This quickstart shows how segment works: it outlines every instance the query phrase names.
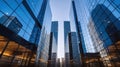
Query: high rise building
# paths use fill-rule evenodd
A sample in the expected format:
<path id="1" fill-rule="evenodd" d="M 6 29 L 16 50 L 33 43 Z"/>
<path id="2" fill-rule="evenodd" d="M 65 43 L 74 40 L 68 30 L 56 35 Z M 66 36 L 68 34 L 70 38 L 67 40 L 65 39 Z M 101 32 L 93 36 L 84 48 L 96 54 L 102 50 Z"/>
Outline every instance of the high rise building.
<path id="1" fill-rule="evenodd" d="M 48 60 L 48 62 L 47 67 L 51 67 L 51 63 L 52 63 L 51 59 L 52 55 L 52 49 L 53 37 L 53 33 L 51 31 L 50 36 L 50 41 L 49 46 L 49 50 L 48 57 L 49 55 Z"/>
<path id="2" fill-rule="evenodd" d="M 51 32 L 50 40 L 49 51 L 48 58 L 49 56 L 48 60 L 48 64 L 47 67 L 56 67 L 57 63 L 57 51 L 54 51 L 57 49 L 52 47 L 56 47 L 53 45 L 56 45 L 56 42 L 53 32 Z"/>
<path id="3" fill-rule="evenodd" d="M 86 31 L 82 29 L 83 28 L 81 24 L 80 18 L 78 13 L 78 7 L 80 6 L 78 4 L 79 4 L 79 2 L 77 2 L 78 0 L 76 0 L 74 1 L 74 0 L 71 2 L 71 8 L 70 8 L 70 20 L 72 22 L 71 24 L 73 25 L 71 27 L 73 27 L 73 30 L 72 31 L 75 31 L 77 35 L 78 42 L 77 40 L 78 44 L 80 45 L 78 47 L 79 47 L 79 51 L 80 51 L 80 60 L 81 62 L 80 62 L 82 66 L 83 58 L 85 52 L 86 53 L 87 52 L 87 49 L 86 49 L 86 44 L 84 39 L 84 34 L 83 34 L 83 31 Z M 77 4 L 76 3 L 77 2 Z M 78 5 L 78 6 L 77 5 Z"/>
<path id="4" fill-rule="evenodd" d="M 61 65 L 60 58 L 57 58 L 57 67 L 61 67 Z"/>
<path id="5" fill-rule="evenodd" d="M 1 4 L 0 9 L 0 48 L 0 61 L 4 63 L 0 63 L 0 66 L 2 66 L 4 67 L 8 65 L 14 66 L 16 63 L 16 66 L 31 66 L 33 67 L 35 61 L 37 62 L 42 56 L 42 55 L 44 55 L 44 60 L 47 60 L 47 54 L 43 54 L 42 53 L 47 53 L 48 51 L 47 47 L 49 44 L 48 45 L 49 37 L 49 32 L 48 30 L 50 29 L 49 22 L 51 22 L 51 17 L 52 17 L 49 4 L 49 0 L 28 0 L 13 0 L 9 1 L 5 0 L 1 0 L 0 3 Z M 43 49 L 45 50 L 41 50 L 41 54 L 40 56 L 39 50 L 37 53 L 37 55 L 36 54 L 37 48 L 39 49 L 37 50 L 41 49 L 43 47 L 39 47 L 42 40 L 44 40 L 39 36 L 42 35 L 46 38 L 44 44 L 42 44 L 44 48 Z M 43 31 L 46 35 L 41 34 Z M 45 33 L 43 30 L 45 27 Z M 46 25 L 49 24 L 48 26 Z M 37 56 L 37 58 L 35 57 Z M 9 57 L 9 61 L 8 59 Z"/>
<path id="6" fill-rule="evenodd" d="M 51 57 L 52 59 L 51 58 L 52 61 L 52 67 L 56 67 L 57 54 L 58 42 L 58 21 L 52 21 L 51 31 L 53 34 L 54 39 L 53 40 L 52 52 L 52 56 Z"/>
<path id="7" fill-rule="evenodd" d="M 61 58 L 61 63 L 62 67 L 65 67 L 65 58 Z"/>
<path id="8" fill-rule="evenodd" d="M 53 32 L 57 43 L 58 41 L 58 21 L 52 21 L 51 32 Z"/>
<path id="9" fill-rule="evenodd" d="M 64 42 L 65 54 L 65 67 L 69 67 L 69 46 L 67 42 L 69 40 L 67 38 L 68 34 L 71 30 L 70 25 L 70 21 L 64 21 Z"/>
<path id="10" fill-rule="evenodd" d="M 114 66 L 114 65 L 118 66 L 120 65 L 115 63 L 119 63 L 120 60 L 116 61 L 115 60 L 118 58 L 119 54 L 118 55 L 114 55 L 115 54 L 119 53 L 118 50 L 115 49 L 119 49 L 117 42 L 120 40 L 120 35 L 119 31 L 120 27 L 117 25 L 120 25 L 119 21 L 120 23 L 120 21 L 111 11 L 108 7 L 105 6 L 107 5 L 101 4 L 97 4 L 95 8 L 92 10 L 91 15 L 95 28 L 95 29 L 97 32 L 98 36 L 100 40 L 98 44 L 97 43 L 97 48 L 100 53 L 102 59 L 103 59 L 102 61 L 104 62 L 104 59 L 108 58 L 107 59 L 106 61 L 109 61 L 107 62 L 103 64 L 106 66 Z M 108 1 L 109 4 L 112 2 Z M 99 11 L 97 14 L 96 11 L 97 11 L 99 10 Z M 112 51 L 115 51 L 114 54 L 113 53 Z M 109 55 L 110 57 L 110 58 L 108 57 Z M 113 58 L 117 57 L 116 58 L 116 59 Z M 109 60 L 114 60 L 112 61 Z M 101 46 L 103 47 L 100 47 Z"/>
<path id="11" fill-rule="evenodd" d="M 36 20 L 38 23 L 37 24 L 39 24 L 39 25 L 34 25 L 34 27 L 32 31 L 32 33 L 30 38 L 30 42 L 35 44 L 35 45 L 38 46 L 39 40 L 40 40 L 41 29 L 44 21 L 45 11 L 47 6 L 47 2 L 48 2 L 48 0 L 41 0 L 41 1 L 38 1 L 38 3 L 35 2 L 35 1 L 31 2 L 31 1 L 27 1 L 28 2 L 28 4 L 26 3 L 26 1 L 23 1 L 24 5 L 26 6 L 27 10 L 29 10 L 29 11 L 35 11 L 34 16 L 33 17 L 36 16 L 37 19 Z M 31 8 L 31 10 L 28 7 L 27 5 L 32 6 L 30 7 Z M 36 7 L 36 6 L 41 6 L 41 7 Z M 32 4 L 32 3 L 34 3 Z M 38 13 L 38 12 L 40 12 Z M 34 5 L 33 4 L 34 4 Z M 39 9 L 39 10 L 38 10 Z M 33 14 L 32 15 L 33 15 Z"/>
<path id="12" fill-rule="evenodd" d="M 58 38 L 58 21 L 52 21 L 51 30 L 50 44 L 49 49 L 49 61 L 48 59 L 49 64 L 48 67 L 56 67 L 57 63 L 56 64 L 57 60 L 57 50 L 58 44 L 57 46 Z"/>
<path id="13" fill-rule="evenodd" d="M 38 63 L 38 65 L 45 67 L 43 66 L 47 66 L 48 59 L 49 47 L 50 43 L 49 45 L 50 39 L 51 25 L 52 15 L 50 7 L 49 0 L 46 1 L 48 1 L 46 7 L 45 13 L 43 21 L 42 29 L 41 30 L 41 35 L 43 36 L 40 37 L 40 41 L 38 45 L 37 56 L 36 61 L 37 59 L 36 63 Z M 39 64 L 39 62 L 40 62 L 40 63 Z"/>
<path id="14" fill-rule="evenodd" d="M 92 43 L 91 40 L 88 30 L 87 25 L 88 21 L 85 19 L 89 17 L 86 17 L 90 14 L 87 13 L 87 7 L 86 9 L 85 1 L 76 0 L 72 0 L 71 5 L 70 14 L 70 18 L 72 22 L 75 22 L 77 34 L 78 34 L 78 38 L 81 45 L 80 46 L 81 53 L 83 52 L 86 53 L 90 52 L 89 53 L 91 52 L 95 52 L 96 51 L 92 48 L 94 48 Z"/>
<path id="15" fill-rule="evenodd" d="M 75 5 L 76 6 L 72 8 L 76 8 L 76 12 L 78 19 L 79 23 L 80 21 L 81 27 L 81 28 L 83 36 L 85 42 L 84 44 L 86 49 L 86 53 L 90 53 L 88 54 L 85 54 L 90 56 L 89 54 L 95 54 L 93 53 L 98 54 L 95 52 L 99 52 L 99 53 L 101 57 L 100 63 L 101 62 L 103 63 L 105 67 L 110 66 L 119 66 L 119 62 L 120 60 L 117 60 L 119 55 L 118 53 L 119 49 L 119 38 L 120 40 L 119 33 L 119 26 L 117 25 L 120 25 L 119 22 L 120 12 L 119 14 L 120 7 L 119 9 L 120 1 L 116 0 L 73 0 L 73 1 Z M 84 61 L 86 64 L 87 65 L 91 64 L 92 65 L 91 63 L 95 63 L 96 62 L 92 62 L 92 61 L 88 63 L 85 62 L 87 61 Z M 71 12 L 70 14 L 72 14 Z M 73 18 L 72 20 L 74 20 Z M 117 55 L 115 55 L 116 53 Z M 115 56 L 116 58 L 115 60 Z"/>
<path id="16" fill-rule="evenodd" d="M 79 45 L 78 41 L 77 34 L 76 32 L 70 32 L 68 36 L 69 42 L 69 46 L 70 60 L 70 67 L 77 67 L 81 66 L 80 63 L 80 58 Z"/>

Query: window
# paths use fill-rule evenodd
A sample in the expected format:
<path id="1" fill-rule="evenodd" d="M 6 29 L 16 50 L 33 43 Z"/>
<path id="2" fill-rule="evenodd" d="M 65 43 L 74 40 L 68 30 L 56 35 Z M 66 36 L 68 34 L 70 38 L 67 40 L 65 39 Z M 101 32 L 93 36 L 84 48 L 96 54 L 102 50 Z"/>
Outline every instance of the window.
<path id="1" fill-rule="evenodd" d="M 120 0 L 113 0 L 114 3 L 118 6 L 120 6 Z"/>
<path id="2" fill-rule="evenodd" d="M 0 0 L 0 11 L 1 11 L 5 14 L 10 15 L 11 14 L 13 10 L 9 8 L 9 6 L 2 0 Z"/>

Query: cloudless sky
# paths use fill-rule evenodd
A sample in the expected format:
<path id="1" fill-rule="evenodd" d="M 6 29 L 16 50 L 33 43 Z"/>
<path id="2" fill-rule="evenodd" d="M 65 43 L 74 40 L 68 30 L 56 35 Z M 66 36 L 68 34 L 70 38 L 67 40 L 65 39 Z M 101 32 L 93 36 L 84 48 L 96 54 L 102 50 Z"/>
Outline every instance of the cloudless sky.
<path id="1" fill-rule="evenodd" d="M 59 29 L 58 38 L 58 53 L 57 57 L 60 58 L 64 57 L 64 35 L 63 22 L 67 20 L 69 20 L 69 16 L 70 4 L 71 0 L 50 0 L 50 4 L 52 13 L 52 21 L 58 21 L 59 22 L 59 26 L 58 31 Z"/>

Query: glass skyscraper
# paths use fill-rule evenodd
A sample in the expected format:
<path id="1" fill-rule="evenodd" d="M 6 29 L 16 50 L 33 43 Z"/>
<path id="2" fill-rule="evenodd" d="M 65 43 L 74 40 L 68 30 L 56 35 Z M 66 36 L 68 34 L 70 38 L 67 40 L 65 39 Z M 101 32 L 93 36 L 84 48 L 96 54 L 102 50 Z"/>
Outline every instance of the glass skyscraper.
<path id="1" fill-rule="evenodd" d="M 70 21 L 64 21 L 64 45 L 65 57 L 65 67 L 69 67 L 69 51 L 68 38 L 68 34 L 71 32 Z"/>
<path id="2" fill-rule="evenodd" d="M 58 21 L 52 21 L 51 30 L 51 31 L 53 34 L 53 40 L 52 53 L 52 58 L 51 56 L 52 63 L 52 67 L 56 67 L 57 63 L 56 64 L 57 60 L 57 56 L 58 44 Z"/>
<path id="3" fill-rule="evenodd" d="M 48 63 L 48 67 L 56 67 L 57 63 L 57 55 L 58 41 L 58 21 L 52 21 L 51 30 L 50 44 L 49 47 L 49 56 Z"/>
<path id="4" fill-rule="evenodd" d="M 115 60 L 118 58 L 119 54 L 117 55 L 113 55 L 118 53 L 119 53 L 118 51 L 120 51 L 115 49 L 119 49 L 118 44 L 116 44 L 120 39 L 119 27 L 120 28 L 118 25 L 120 25 L 119 21 L 120 22 L 114 14 L 103 4 L 97 4 L 95 8 L 92 10 L 91 15 L 95 28 L 95 29 L 97 32 L 99 39 L 100 37 L 100 41 L 97 45 L 97 48 L 100 53 L 101 56 L 103 60 L 105 65 L 108 66 L 114 66 L 114 62 L 116 66 L 119 66 L 119 61 L 120 60 L 116 61 Z M 99 12 L 95 14 L 95 13 L 98 9 L 99 11 Z M 105 59 L 108 58 L 105 63 L 104 59 Z M 114 51 L 117 51 L 113 54 L 112 51 Z M 102 44 L 103 48 L 100 47 Z M 110 60 L 114 60 L 114 61 L 110 61 Z M 108 1 L 109 3 L 111 2 L 109 1 Z M 107 57 L 110 56 L 110 58 Z M 117 57 L 116 58 L 116 59 L 113 58 Z M 108 51 L 110 52 L 107 52 Z"/>
<path id="5" fill-rule="evenodd" d="M 95 50 L 91 50 L 89 51 L 87 47 L 89 47 L 86 45 L 90 45 L 89 46 L 92 44 L 88 42 L 90 42 L 91 41 L 87 39 L 90 38 L 87 32 L 87 28 L 86 30 L 87 27 L 85 26 L 86 24 L 85 23 L 87 22 L 83 23 L 84 22 L 80 20 L 84 20 L 82 19 L 83 15 L 82 17 L 80 13 L 82 12 L 80 10 L 85 7 L 80 7 L 81 4 L 83 4 L 82 1 L 76 0 L 72 0 L 71 2 L 69 15 L 70 17 L 70 21 L 73 23 L 71 23 L 73 28 L 73 32 L 74 30 L 77 34 L 79 42 L 81 53 L 83 52 L 87 53 L 85 52 L 92 52 Z M 90 49 L 90 47 L 88 48 Z M 86 39 L 86 40 L 85 41 L 85 39 Z M 92 48 L 93 47 L 91 47 L 91 48 Z"/>
<path id="6" fill-rule="evenodd" d="M 36 58 L 36 52 L 38 47 L 38 51 L 41 47 L 39 47 L 42 40 L 44 40 L 39 36 L 45 31 L 43 31 L 45 28 L 46 38 L 45 43 L 41 45 L 44 45 L 44 51 L 42 49 L 41 52 L 46 52 L 48 52 L 47 45 L 48 47 L 49 36 L 49 32 L 51 20 L 52 17 L 50 8 L 49 4 L 49 0 L 9 0 L 0 0 L 0 34 L 0 61 L 0 66 L 6 67 L 11 66 L 29 66 L 27 67 L 31 66 L 33 67 L 35 61 L 39 60 L 41 57 L 38 55 L 40 51 L 38 52 L 37 53 L 38 56 L 37 57 L 39 56 L 39 58 Z M 44 60 L 47 60 L 47 54 L 41 54 L 44 55 Z M 50 25 L 47 25 L 48 24 Z"/>
<path id="7" fill-rule="evenodd" d="M 100 57 L 99 58 L 96 54 L 96 57 L 101 60 L 98 60 L 96 62 L 100 61 L 98 62 L 102 65 L 101 63 L 103 63 L 105 67 L 116 67 L 120 66 L 120 60 L 118 60 L 119 56 L 119 48 L 120 50 L 119 45 L 120 35 L 119 31 L 120 25 L 119 27 L 120 23 L 119 24 L 120 11 L 119 13 L 120 7 L 119 9 L 120 1 L 118 0 L 73 0 L 75 5 L 76 6 L 72 8 L 76 8 L 76 12 L 78 20 L 79 24 L 80 22 L 82 32 L 81 34 L 83 35 L 85 48 L 87 50 L 84 52 L 88 53 L 92 53 L 94 55 L 97 53 L 99 53 Z M 97 65 L 94 61 L 93 64 L 90 64 L 92 61 L 88 63 L 87 63 L 85 59 L 84 58 L 84 62 L 87 64 L 91 66 L 95 64 Z M 84 54 L 89 58 L 88 54 Z M 72 18 L 72 22 L 74 20 L 76 20 Z M 89 61 L 91 60 L 90 58 Z M 72 16 L 74 16 L 73 14 Z M 95 61 L 95 58 L 94 59 Z"/>
<path id="8" fill-rule="evenodd" d="M 67 37 L 69 32 L 71 32 L 70 21 L 64 21 L 64 42 L 65 48 L 65 52 L 69 52 L 69 48 L 67 47 L 69 47 L 67 43 Z"/>
<path id="9" fill-rule="evenodd" d="M 70 61 L 70 66 L 68 67 L 80 67 L 81 66 L 80 63 L 80 55 L 79 46 L 77 34 L 76 32 L 70 32 L 68 36 L 69 44 L 69 49 L 70 59 L 69 63 Z"/>
<path id="10" fill-rule="evenodd" d="M 55 41 L 54 43 L 57 43 L 55 44 L 53 44 L 53 52 L 57 53 L 58 40 L 58 21 L 52 21 L 51 30 L 51 31 L 53 34 Z"/>
<path id="11" fill-rule="evenodd" d="M 50 36 L 51 28 L 51 24 L 52 20 L 51 22 L 52 18 L 52 15 L 50 5 L 49 0 L 47 0 L 46 9 L 44 13 L 45 13 L 42 26 L 40 40 L 38 45 L 37 54 L 36 63 L 40 66 L 44 67 L 45 66 L 46 67 L 47 65 L 48 58 L 49 48 Z"/>

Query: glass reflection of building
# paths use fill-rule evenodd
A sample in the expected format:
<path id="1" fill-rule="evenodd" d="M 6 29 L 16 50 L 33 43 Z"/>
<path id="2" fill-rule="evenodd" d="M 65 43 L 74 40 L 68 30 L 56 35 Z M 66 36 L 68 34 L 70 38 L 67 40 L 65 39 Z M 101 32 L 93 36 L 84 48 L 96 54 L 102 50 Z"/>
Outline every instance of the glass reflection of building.
<path id="1" fill-rule="evenodd" d="M 97 6 L 92 10 L 91 15 L 92 19 L 94 23 L 94 25 L 96 29 L 98 35 L 100 39 L 100 43 L 97 45 L 101 45 L 104 47 L 102 48 L 101 48 L 97 46 L 98 52 L 99 50 L 103 63 L 104 61 L 105 66 L 119 66 L 120 64 L 120 60 L 118 60 L 119 58 L 119 54 L 120 56 L 119 51 L 119 43 L 118 43 L 120 39 L 120 35 L 119 31 L 120 27 L 117 25 L 120 25 L 120 20 L 115 17 L 115 16 L 106 6 L 102 4 L 97 4 L 99 5 L 95 5 Z M 97 14 L 96 11 L 97 11 L 99 10 L 99 11 Z M 109 0 L 108 3 L 110 3 Z"/>
<path id="2" fill-rule="evenodd" d="M 0 20 L 0 24 L 4 25 L 6 27 L 16 33 L 17 33 L 21 30 L 22 26 L 22 24 L 18 21 L 16 17 L 12 16 L 9 16 L 5 15 L 1 17 Z M 7 20 L 7 21 L 6 22 L 6 20 Z"/>
<path id="3" fill-rule="evenodd" d="M 52 15 L 50 6 L 49 1 L 50 0 L 47 0 L 46 8 L 44 17 L 42 18 L 44 18 L 43 21 L 41 32 L 40 42 L 39 42 L 37 51 L 37 55 L 36 62 L 39 66 L 46 67 L 47 65 L 48 60 L 49 46 L 50 39 L 51 25 Z M 46 0 L 44 0 L 44 1 L 45 1 Z"/>
<path id="4" fill-rule="evenodd" d="M 105 67 L 116 67 L 120 66 L 119 53 L 119 49 L 120 49 L 119 47 L 120 33 L 119 34 L 120 25 L 119 21 L 120 17 L 120 7 L 119 9 L 120 1 L 118 0 L 73 0 L 75 3 L 75 5 L 77 13 L 78 20 L 80 21 L 83 35 L 84 37 L 85 45 L 87 54 L 85 54 L 86 56 L 86 57 L 90 58 L 90 56 L 91 55 L 87 55 L 90 54 L 94 56 L 97 57 L 97 55 L 95 56 L 95 53 L 96 55 L 99 51 L 100 56 L 101 57 L 96 60 L 96 59 L 91 57 L 92 58 L 86 61 L 85 59 L 85 64 L 90 66 L 90 67 L 94 66 L 94 63 L 96 64 L 96 62 L 98 62 L 99 61 L 102 66 L 102 62 L 103 63 Z M 92 61 L 90 60 L 95 60 L 93 61 Z M 87 36 L 88 35 L 90 36 Z M 95 61 L 97 61 L 95 62 L 94 61 Z"/>
<path id="5" fill-rule="evenodd" d="M 42 26 L 46 28 L 47 27 L 47 23 L 46 22 L 51 22 L 51 14 L 49 6 L 49 0 L 16 0 L 10 0 L 12 1 L 6 0 L 0 0 L 0 5 L 1 3 L 0 10 L 0 66 L 7 67 L 11 65 L 12 66 L 29 66 L 27 67 L 31 66 L 33 67 L 35 61 L 37 46 L 39 46 L 40 38 L 41 33 L 43 28 L 42 27 Z M 48 41 L 49 41 L 49 38 L 45 39 Z M 46 36 L 49 36 L 48 32 Z M 41 52 L 46 52 L 47 50 L 43 51 Z M 46 17 L 49 16 L 49 18 Z M 46 23 L 46 25 L 44 24 Z"/>

